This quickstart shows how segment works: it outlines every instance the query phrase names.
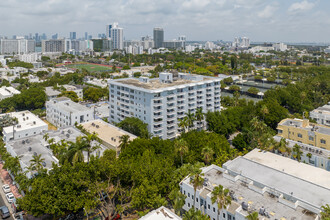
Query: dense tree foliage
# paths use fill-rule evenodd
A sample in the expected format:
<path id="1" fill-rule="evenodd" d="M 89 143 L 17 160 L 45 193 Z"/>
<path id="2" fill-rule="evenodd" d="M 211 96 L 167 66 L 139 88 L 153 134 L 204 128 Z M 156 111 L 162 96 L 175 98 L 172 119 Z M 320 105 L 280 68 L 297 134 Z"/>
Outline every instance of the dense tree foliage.
<path id="1" fill-rule="evenodd" d="M 124 120 L 117 124 L 117 126 L 128 132 L 129 132 L 137 136 L 144 138 L 148 138 L 150 135 L 148 131 L 148 126 L 147 124 L 142 122 L 140 119 L 133 117 L 127 117 L 129 118 L 125 118 Z"/>
<path id="2" fill-rule="evenodd" d="M 7 111 L 9 109 L 13 108 L 17 110 L 31 110 L 38 109 L 44 107 L 44 106 L 46 99 L 46 95 L 43 89 L 41 88 L 31 88 L 21 92 L 21 94 L 13 95 L 15 96 L 0 101 L 0 107 L 3 111 Z"/>
<path id="3" fill-rule="evenodd" d="M 69 98 L 74 102 L 78 102 L 79 100 L 78 95 L 73 91 L 64 91 L 57 97 L 62 97 L 64 96 Z"/>
<path id="4" fill-rule="evenodd" d="M 84 100 L 93 101 L 91 102 L 96 102 L 100 101 L 101 98 L 108 99 L 109 95 L 109 91 L 108 88 L 103 88 L 89 87 L 85 87 L 83 90 L 83 92 Z"/>
<path id="5" fill-rule="evenodd" d="M 12 62 L 7 62 L 7 66 L 10 68 L 19 67 L 23 67 L 29 69 L 33 68 L 33 64 L 24 62 L 22 61 L 14 61 Z"/>

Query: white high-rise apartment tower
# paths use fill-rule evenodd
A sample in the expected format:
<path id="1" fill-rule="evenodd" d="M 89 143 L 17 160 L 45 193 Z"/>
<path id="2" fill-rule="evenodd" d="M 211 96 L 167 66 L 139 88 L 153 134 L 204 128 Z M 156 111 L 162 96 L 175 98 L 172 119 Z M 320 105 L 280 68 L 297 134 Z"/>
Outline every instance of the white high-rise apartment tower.
<path id="1" fill-rule="evenodd" d="M 118 23 L 114 23 L 111 28 L 111 38 L 113 42 L 113 49 L 122 50 L 123 50 L 123 28 L 120 28 L 118 25 Z"/>

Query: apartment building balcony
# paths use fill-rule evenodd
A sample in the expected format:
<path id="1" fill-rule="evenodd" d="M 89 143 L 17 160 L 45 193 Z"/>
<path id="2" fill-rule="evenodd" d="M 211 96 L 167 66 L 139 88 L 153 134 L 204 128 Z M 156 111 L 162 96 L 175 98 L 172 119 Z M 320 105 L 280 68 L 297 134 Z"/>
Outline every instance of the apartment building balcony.
<path id="1" fill-rule="evenodd" d="M 160 125 L 154 126 L 153 132 L 154 130 L 154 132 L 162 130 L 164 128 Z"/>
<path id="2" fill-rule="evenodd" d="M 167 138 L 170 139 L 175 138 L 176 137 L 176 133 L 174 132 L 167 132 Z"/>
<path id="3" fill-rule="evenodd" d="M 173 95 L 167 97 L 167 102 L 174 101 L 175 100 L 175 96 Z"/>
<path id="4" fill-rule="evenodd" d="M 161 118 L 157 119 L 154 119 L 153 125 L 154 124 L 155 125 L 159 125 L 163 123 L 163 119 Z"/>

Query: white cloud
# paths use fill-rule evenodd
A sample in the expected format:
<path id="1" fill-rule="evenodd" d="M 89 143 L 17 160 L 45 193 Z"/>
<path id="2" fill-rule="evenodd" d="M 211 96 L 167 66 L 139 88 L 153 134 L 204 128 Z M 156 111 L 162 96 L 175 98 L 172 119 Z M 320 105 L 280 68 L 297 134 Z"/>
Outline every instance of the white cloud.
<path id="1" fill-rule="evenodd" d="M 295 0 L 293 4 L 286 0 L 163 0 L 43 0 L 0 0 L 0 19 L 1 35 L 25 35 L 31 33 L 45 33 L 49 36 L 55 33 L 67 37 L 70 31 L 76 31 L 79 37 L 86 31 L 94 36 L 105 31 L 105 25 L 116 22 L 124 29 L 124 39 L 138 39 L 142 36 L 152 33 L 153 26 L 162 26 L 165 31 L 165 39 L 172 39 L 181 34 L 185 34 L 189 40 L 214 40 L 219 39 L 230 40 L 237 36 L 247 36 L 256 41 L 284 41 L 288 39 L 315 39 L 315 41 L 327 41 L 330 34 L 330 29 L 325 28 L 329 23 L 328 9 L 330 5 L 328 1 L 310 0 Z M 307 14 L 299 15 L 309 9 Z M 322 18 L 317 17 L 323 13 Z"/>
<path id="2" fill-rule="evenodd" d="M 310 2 L 307 1 L 307 0 L 303 0 L 305 1 L 293 3 L 289 8 L 288 11 L 291 12 L 306 11 L 312 9 L 315 5 L 314 3 Z"/>
<path id="3" fill-rule="evenodd" d="M 275 6 L 267 5 L 263 10 L 258 13 L 258 16 L 261 18 L 268 18 L 272 17 L 277 9 L 277 7 Z"/>

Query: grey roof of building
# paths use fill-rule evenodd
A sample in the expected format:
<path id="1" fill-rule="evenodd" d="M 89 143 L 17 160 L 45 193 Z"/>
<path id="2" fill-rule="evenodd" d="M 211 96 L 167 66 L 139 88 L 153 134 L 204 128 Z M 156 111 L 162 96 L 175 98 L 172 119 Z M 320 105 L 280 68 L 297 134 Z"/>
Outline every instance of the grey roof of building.
<path id="1" fill-rule="evenodd" d="M 18 156 L 22 156 L 20 160 L 24 163 L 28 165 L 30 164 L 30 161 L 33 157 L 34 152 L 42 155 L 42 158 L 44 158 L 46 163 L 46 169 L 50 169 L 53 162 L 57 163 L 57 158 L 54 157 L 51 150 L 46 147 L 49 146 L 48 140 L 53 139 L 55 144 L 62 141 L 60 140 L 64 140 L 67 142 L 75 142 L 77 137 L 86 135 L 80 131 L 76 128 L 72 127 L 68 127 L 59 130 L 53 131 L 48 131 L 43 134 L 40 134 L 29 137 L 16 140 L 9 141 L 7 144 L 13 147 L 14 151 Z M 101 154 L 108 148 L 103 145 L 100 145 L 97 141 L 93 141 L 91 146 L 101 146 L 98 150 Z M 47 141 L 43 137 L 45 133 L 48 133 L 49 137 Z M 86 152 L 84 152 L 84 157 L 88 156 Z M 97 152 L 94 152 L 91 154 L 96 155 Z M 29 150 L 30 146 L 32 148 Z"/>
<path id="2" fill-rule="evenodd" d="M 318 208 L 326 204 L 330 204 L 330 188 L 325 188 L 325 187 L 289 174 L 272 168 L 243 157 L 239 157 L 234 160 L 226 163 L 224 166 L 230 171 L 253 180 L 266 186 L 269 188 L 273 188 L 288 195 L 292 194 L 294 197 L 307 202 Z M 324 170 L 310 166 L 314 172 L 323 172 Z"/>
<path id="3" fill-rule="evenodd" d="M 91 109 L 81 104 L 74 102 L 70 99 L 66 97 L 58 97 L 60 98 L 55 98 L 50 100 L 49 102 L 51 102 L 56 105 L 61 109 L 67 112 L 77 112 L 86 111 L 90 111 Z M 57 103 L 54 103 L 55 102 Z"/>

